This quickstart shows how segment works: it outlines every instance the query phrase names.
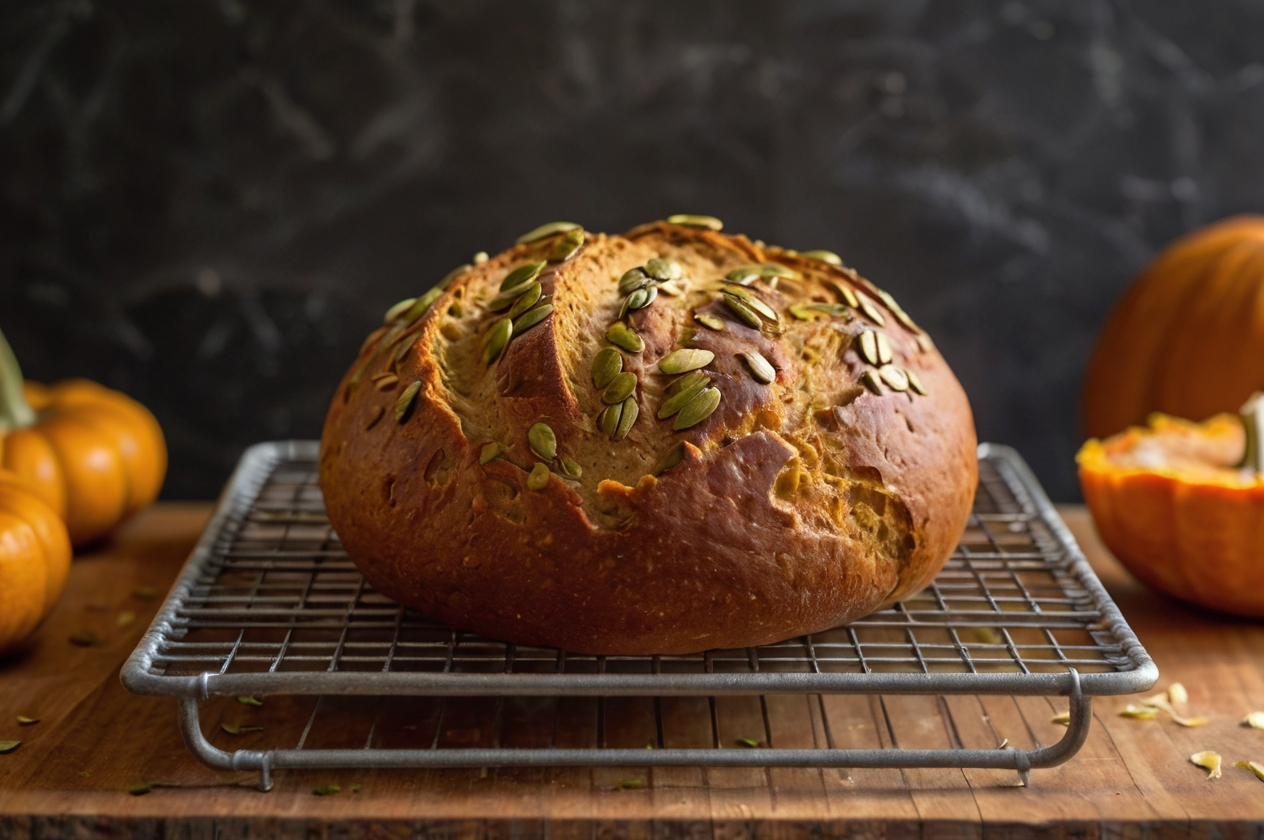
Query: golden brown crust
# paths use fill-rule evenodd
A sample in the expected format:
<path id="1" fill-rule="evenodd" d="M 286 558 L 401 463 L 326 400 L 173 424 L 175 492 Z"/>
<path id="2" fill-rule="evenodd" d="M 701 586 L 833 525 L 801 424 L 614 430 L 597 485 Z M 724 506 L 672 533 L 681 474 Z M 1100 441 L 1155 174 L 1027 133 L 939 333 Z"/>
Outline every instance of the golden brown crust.
<path id="1" fill-rule="evenodd" d="M 398 319 L 371 335 L 331 404 L 322 439 L 321 482 L 330 518 L 357 567 L 384 594 L 465 629 L 503 640 L 605 654 L 677 653 L 767 643 L 847 622 L 922 588 L 944 564 L 966 522 L 976 481 L 975 436 L 968 401 L 945 362 L 891 299 L 849 269 L 698 228 L 655 222 L 617 238 L 588 233 L 579 252 L 560 262 L 547 260 L 559 236 L 515 247 L 454 279 L 412 326 Z M 603 435 L 596 419 L 605 406 L 591 376 L 592 363 L 624 301 L 616 286 L 624 272 L 661 256 L 683 267 L 683 279 L 657 288 L 657 300 L 623 319 L 645 342 L 641 353 L 620 351 L 624 371 L 636 374 L 638 418 L 622 440 Z M 716 356 L 703 370 L 721 398 L 713 413 L 683 432 L 656 415 L 673 380 L 657 368 L 661 357 L 684 347 L 710 350 Z M 483 356 L 489 330 L 504 314 L 487 311 L 508 271 L 536 260 L 548 262 L 536 280 L 551 314 L 510 340 L 502 355 L 487 365 Z M 779 316 L 749 327 L 721 297 L 726 273 L 755 263 L 782 266 L 785 277 L 763 277 L 744 288 Z M 867 361 L 857 337 L 867 330 L 886 337 L 894 386 L 910 371 L 927 393 L 893 390 Z M 528 429 L 538 422 L 551 427 L 558 444 L 542 489 L 529 489 L 528 475 L 541 458 L 528 444 Z M 760 353 L 777 372 L 773 383 L 762 383 L 739 353 Z M 656 479 L 654 466 L 683 441 L 683 459 Z M 396 402 L 413 382 L 417 393 L 397 419 Z M 722 332 L 697 324 L 695 312 L 720 319 Z M 857 293 L 869 306 L 868 314 L 846 304 Z M 487 445 L 495 443 L 498 456 L 479 464 Z M 582 476 L 568 477 L 569 461 L 582 467 Z"/>

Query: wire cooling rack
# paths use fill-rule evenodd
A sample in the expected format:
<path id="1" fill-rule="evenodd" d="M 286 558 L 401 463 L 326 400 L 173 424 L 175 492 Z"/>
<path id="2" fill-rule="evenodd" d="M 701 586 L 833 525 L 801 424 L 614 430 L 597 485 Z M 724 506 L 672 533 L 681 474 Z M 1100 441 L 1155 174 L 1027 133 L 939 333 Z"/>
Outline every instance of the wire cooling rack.
<path id="1" fill-rule="evenodd" d="M 1021 458 L 1010 448 L 983 443 L 979 449 L 980 482 L 968 528 L 944 569 L 923 593 L 846 626 L 761 647 L 678 656 L 589 656 L 499 642 L 459 631 L 374 592 L 346 555 L 326 518 L 317 479 L 317 442 L 262 443 L 246 452 L 213 517 L 166 602 L 122 672 L 123 684 L 136 693 L 180 697 L 181 727 L 192 752 L 212 767 L 258 770 L 266 790 L 274 768 L 522 765 L 663 766 L 667 765 L 1003 767 L 1026 771 L 1066 761 L 1083 743 L 1091 720 L 1089 696 L 1148 690 L 1157 680 L 1157 669 L 1121 616 Z M 1033 749 L 900 749 L 896 743 L 872 750 L 842 747 L 831 733 L 823 695 L 974 694 L 1069 696 L 1072 719 L 1062 741 Z M 259 749 L 221 749 L 206 735 L 202 713 L 216 697 L 289 696 L 285 719 L 268 728 L 274 739 Z M 769 697 L 802 694 L 816 722 L 811 746 L 777 748 Z M 737 739 L 749 749 L 727 748 L 722 697 L 756 698 L 763 737 Z M 673 697 L 706 699 L 691 727 L 709 737 L 670 739 L 663 703 Z M 344 728 L 349 715 L 368 726 L 363 741 L 323 747 L 320 733 L 335 706 Z M 645 745 L 611 745 L 636 703 L 643 703 Z M 523 735 L 516 710 L 528 709 L 534 734 Z M 393 722 L 400 700 L 408 697 L 409 723 Z M 610 698 L 629 698 L 617 718 Z M 228 723 L 221 731 L 240 736 L 242 727 Z"/>

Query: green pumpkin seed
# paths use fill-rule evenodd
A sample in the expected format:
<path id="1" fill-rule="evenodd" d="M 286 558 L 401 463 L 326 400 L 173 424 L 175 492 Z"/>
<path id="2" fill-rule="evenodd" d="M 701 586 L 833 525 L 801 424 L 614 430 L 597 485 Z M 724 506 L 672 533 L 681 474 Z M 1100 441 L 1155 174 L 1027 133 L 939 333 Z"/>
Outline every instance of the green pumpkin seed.
<path id="1" fill-rule="evenodd" d="M 416 337 L 411 341 L 401 343 L 394 354 L 393 359 L 396 364 L 402 363 L 407 356 L 417 344 Z"/>
<path id="2" fill-rule="evenodd" d="M 710 377 L 703 377 L 702 379 L 682 389 L 662 402 L 657 413 L 658 419 L 665 419 L 675 415 L 705 389 L 710 381 Z"/>
<path id="3" fill-rule="evenodd" d="M 473 265 L 468 264 L 464 264 L 455 268 L 448 273 L 436 284 L 436 288 L 444 290 L 449 286 L 452 281 L 473 269 Z"/>
<path id="4" fill-rule="evenodd" d="M 552 304 L 542 304 L 528 311 L 513 322 L 513 333 L 515 337 L 538 324 L 546 318 L 553 312 L 554 308 Z"/>
<path id="5" fill-rule="evenodd" d="M 602 399 L 605 404 L 610 405 L 621 403 L 634 393 L 638 383 L 638 379 L 635 373 L 629 371 L 625 371 L 615 376 L 611 382 L 603 392 Z"/>
<path id="6" fill-rule="evenodd" d="M 499 444 L 495 442 L 490 442 L 481 447 L 479 458 L 479 464 L 484 466 L 497 457 L 501 453 L 501 448 Z"/>
<path id="7" fill-rule="evenodd" d="M 572 222 L 558 221 L 548 223 L 540 226 L 519 237 L 516 241 L 517 244 L 525 244 L 539 240 L 558 233 L 579 229 L 581 226 Z"/>
<path id="8" fill-rule="evenodd" d="M 683 273 L 682 267 L 676 261 L 662 258 L 654 258 L 647 261 L 644 267 L 644 272 L 657 281 L 663 282 L 679 279 Z"/>
<path id="9" fill-rule="evenodd" d="M 715 217 L 703 215 L 683 214 L 675 214 L 668 217 L 666 221 L 670 224 L 693 227 L 705 228 L 714 231 L 720 231 L 723 227 L 722 221 Z"/>
<path id="10" fill-rule="evenodd" d="M 675 281 L 664 281 L 657 284 L 657 287 L 660 293 L 668 296 L 675 297 L 682 295 L 685 290 Z"/>
<path id="11" fill-rule="evenodd" d="M 748 307 L 770 321 L 777 322 L 779 318 L 776 312 L 767 305 L 756 295 L 744 288 L 739 287 L 735 288 L 731 287 L 724 290 L 724 294 L 736 297 L 743 301 Z"/>
<path id="12" fill-rule="evenodd" d="M 700 423 L 712 414 L 718 406 L 721 400 L 721 393 L 717 388 L 711 387 L 703 390 L 677 413 L 673 422 L 673 430 L 680 431 L 690 428 Z"/>
<path id="13" fill-rule="evenodd" d="M 682 374 L 705 367 L 714 360 L 715 354 L 708 350 L 692 348 L 682 348 L 671 353 L 659 360 L 658 367 L 664 373 L 670 375 Z"/>
<path id="14" fill-rule="evenodd" d="M 881 379 L 893 390 L 899 392 L 906 391 L 910 384 L 909 378 L 904 371 L 890 364 L 886 364 L 879 368 L 878 373 Z"/>
<path id="15" fill-rule="evenodd" d="M 736 270 L 726 275 L 725 282 L 731 283 L 745 287 L 753 285 L 760 278 L 759 274 L 752 272 L 744 272 L 744 270 Z"/>
<path id="16" fill-rule="evenodd" d="M 824 282 L 851 308 L 856 309 L 860 307 L 860 301 L 856 294 L 850 287 L 832 280 L 828 280 Z"/>
<path id="17" fill-rule="evenodd" d="M 560 466 L 563 474 L 569 477 L 578 479 L 582 477 L 582 467 L 575 461 L 567 456 L 560 457 Z"/>
<path id="18" fill-rule="evenodd" d="M 333 784 L 313 788 L 312 792 L 315 796 L 329 796 L 337 794 L 342 788 L 338 785 L 331 785 Z"/>
<path id="19" fill-rule="evenodd" d="M 710 382 L 711 377 L 701 370 L 696 370 L 678 377 L 667 387 L 665 393 L 670 396 L 692 387 L 699 382 L 706 384 Z"/>
<path id="20" fill-rule="evenodd" d="M 871 365 L 877 366 L 879 362 L 877 343 L 877 335 L 872 331 L 867 330 L 858 336 L 858 346 L 859 352 L 863 359 Z"/>
<path id="21" fill-rule="evenodd" d="M 628 313 L 648 307 L 656 298 L 658 293 L 656 288 L 652 285 L 634 290 L 625 299 L 618 316 L 622 320 Z"/>
<path id="22" fill-rule="evenodd" d="M 570 258 L 581 248 L 585 241 L 585 233 L 580 229 L 569 230 L 555 242 L 549 252 L 548 257 L 551 262 L 562 262 Z"/>
<path id="23" fill-rule="evenodd" d="M 612 438 L 616 434 L 622 411 L 622 403 L 607 406 L 599 415 L 597 421 L 598 427 L 605 436 Z"/>
<path id="24" fill-rule="evenodd" d="M 444 293 L 444 289 L 435 287 L 415 300 L 413 304 L 400 319 L 406 328 L 420 319 L 429 309 L 434 302 Z"/>
<path id="25" fill-rule="evenodd" d="M 10 753 L 17 749 L 22 742 L 19 740 L 0 740 L 0 754 L 5 754 Z"/>
<path id="26" fill-rule="evenodd" d="M 805 321 L 815 319 L 816 316 L 813 311 L 808 305 L 800 304 L 792 304 L 786 310 L 796 319 Z"/>
<path id="27" fill-rule="evenodd" d="M 919 328 L 915 322 L 911 318 L 902 308 L 894 308 L 892 311 L 898 321 L 908 330 L 916 332 Z"/>
<path id="28" fill-rule="evenodd" d="M 653 281 L 645 272 L 642 268 L 637 267 L 629 270 L 623 274 L 618 283 L 618 293 L 625 296 L 630 294 L 637 289 L 650 285 Z"/>
<path id="29" fill-rule="evenodd" d="M 928 391 L 914 372 L 906 369 L 904 372 L 908 380 L 910 388 L 915 392 L 924 396 L 928 395 Z"/>
<path id="30" fill-rule="evenodd" d="M 371 430 L 382 418 L 385 413 L 385 408 L 380 405 L 372 407 L 369 417 L 365 423 L 364 428 L 365 431 Z"/>
<path id="31" fill-rule="evenodd" d="M 800 256 L 826 263 L 833 266 L 842 266 L 842 259 L 836 253 L 826 250 L 818 249 L 801 252 Z"/>
<path id="32" fill-rule="evenodd" d="M 724 322 L 715 316 L 703 313 L 694 313 L 694 319 L 699 323 L 714 331 L 722 331 L 725 329 Z"/>
<path id="33" fill-rule="evenodd" d="M 604 389 L 616 375 L 622 371 L 623 360 L 618 351 L 612 348 L 604 348 L 595 355 L 591 372 L 595 388 Z"/>
<path id="34" fill-rule="evenodd" d="M 872 321 L 879 326 L 885 326 L 885 318 L 875 304 L 869 299 L 863 296 L 859 296 L 860 304 L 860 310 Z"/>
<path id="35" fill-rule="evenodd" d="M 645 345 L 643 339 L 633 330 L 621 321 L 616 321 L 609 326 L 606 336 L 607 340 L 613 344 L 629 352 L 636 353 L 643 352 Z"/>
<path id="36" fill-rule="evenodd" d="M 729 272 L 727 277 L 741 283 L 738 278 L 744 279 L 751 275 L 760 278 L 780 277 L 794 279 L 801 276 L 798 272 L 788 267 L 773 263 L 763 263 L 743 266 Z"/>
<path id="37" fill-rule="evenodd" d="M 639 407 L 634 394 L 623 401 L 621 413 L 613 439 L 617 441 L 626 438 L 639 415 Z"/>
<path id="38" fill-rule="evenodd" d="M 497 295 L 488 303 L 487 307 L 489 311 L 496 312 L 510 308 L 521 296 L 527 292 L 531 285 L 539 285 L 537 284 L 521 284 L 505 291 Z"/>
<path id="39" fill-rule="evenodd" d="M 934 347 L 933 343 L 927 335 L 923 333 L 919 333 L 916 337 L 916 341 L 921 352 L 930 352 Z"/>
<path id="40" fill-rule="evenodd" d="M 535 423 L 529 428 L 527 436 L 530 447 L 537 456 L 546 461 L 552 461 L 557 456 L 557 441 L 553 430 L 546 423 Z"/>
<path id="41" fill-rule="evenodd" d="M 875 394 L 880 396 L 884 394 L 878 375 L 872 370 L 865 370 L 861 377 L 863 383 Z"/>
<path id="42" fill-rule="evenodd" d="M 407 420 L 411 414 L 416 400 L 417 395 L 422 385 L 421 381 L 416 381 L 411 384 L 401 393 L 394 406 L 394 416 L 397 422 L 402 425 Z"/>
<path id="43" fill-rule="evenodd" d="M 726 290 L 723 294 L 724 301 L 731 311 L 735 314 L 745 323 L 753 329 L 761 329 L 762 323 L 758 315 L 744 302 L 739 297 L 729 294 Z"/>
<path id="44" fill-rule="evenodd" d="M 527 486 L 529 490 L 536 491 L 542 490 L 548 485 L 551 475 L 549 468 L 544 462 L 537 462 L 533 467 L 530 472 L 527 479 Z"/>
<path id="45" fill-rule="evenodd" d="M 523 291 L 513 304 L 506 316 L 511 319 L 514 319 L 535 305 L 538 301 L 542 293 L 542 288 L 540 283 L 536 282 L 532 282 L 522 287 Z"/>
<path id="46" fill-rule="evenodd" d="M 685 452 L 685 447 L 683 442 L 679 442 L 670 448 L 653 470 L 653 475 L 659 476 L 678 465 L 683 461 Z"/>
<path id="47" fill-rule="evenodd" d="M 777 371 L 764 356 L 756 351 L 750 351 L 739 354 L 747 364 L 754 378 L 761 383 L 768 384 L 776 379 Z"/>
<path id="48" fill-rule="evenodd" d="M 415 297 L 402 300 L 389 308 L 385 314 L 384 319 L 384 323 L 389 323 L 399 317 L 410 308 L 417 300 Z"/>
<path id="49" fill-rule="evenodd" d="M 892 361 L 893 355 L 891 346 L 888 338 L 885 333 L 878 333 L 876 340 L 876 350 L 879 364 L 884 365 L 888 364 Z"/>
<path id="50" fill-rule="evenodd" d="M 547 263 L 543 261 L 525 263 L 508 273 L 502 282 L 499 291 L 503 292 L 532 280 L 539 276 Z"/>
<path id="51" fill-rule="evenodd" d="M 513 322 L 506 317 L 495 322 L 489 331 L 484 348 L 483 357 L 484 364 L 489 364 L 499 358 L 508 344 L 514 329 Z"/>

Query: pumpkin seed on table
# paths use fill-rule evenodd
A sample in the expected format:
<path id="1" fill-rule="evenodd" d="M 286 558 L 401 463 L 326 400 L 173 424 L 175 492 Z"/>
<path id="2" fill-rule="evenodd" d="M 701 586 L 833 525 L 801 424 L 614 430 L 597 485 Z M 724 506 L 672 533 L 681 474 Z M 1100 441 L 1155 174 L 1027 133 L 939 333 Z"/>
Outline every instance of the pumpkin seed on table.
<path id="1" fill-rule="evenodd" d="M 582 477 L 582 467 L 575 461 L 567 456 L 562 456 L 559 462 L 563 474 L 569 477 L 577 479 Z"/>
<path id="2" fill-rule="evenodd" d="M 638 383 L 638 379 L 635 373 L 629 371 L 625 371 L 615 376 L 603 392 L 602 397 L 603 402 L 609 405 L 621 403 L 634 393 Z"/>
<path id="3" fill-rule="evenodd" d="M 683 460 L 685 452 L 684 443 L 679 442 L 668 450 L 660 461 L 653 470 L 653 475 L 659 476 L 680 464 Z"/>
<path id="4" fill-rule="evenodd" d="M 538 301 L 542 293 L 542 285 L 538 282 L 531 282 L 523 287 L 523 290 L 510 309 L 506 317 L 514 319 L 535 305 Z"/>
<path id="5" fill-rule="evenodd" d="M 621 354 L 613 348 L 602 348 L 594 358 L 591 373 L 595 388 L 604 389 L 622 370 L 623 362 Z"/>
<path id="6" fill-rule="evenodd" d="M 725 327 L 723 321 L 715 316 L 703 313 L 695 313 L 693 317 L 697 322 L 710 329 L 716 331 L 724 331 Z"/>
<path id="7" fill-rule="evenodd" d="M 401 424 L 405 422 L 410 415 L 415 402 L 416 397 L 422 385 L 421 381 L 415 381 L 406 388 L 400 395 L 396 402 L 394 409 L 394 415 L 397 423 Z"/>
<path id="8" fill-rule="evenodd" d="M 879 365 L 879 359 L 876 334 L 872 330 L 867 330 L 859 335 L 857 343 L 859 352 L 863 359 L 868 363 L 875 366 Z"/>
<path id="9" fill-rule="evenodd" d="M 541 322 L 553 312 L 554 308 L 551 303 L 537 306 L 520 316 L 517 320 L 513 321 L 513 332 L 515 336 L 530 329 Z"/>
<path id="10" fill-rule="evenodd" d="M 725 303 L 733 313 L 737 315 L 744 323 L 754 329 L 761 329 L 762 323 L 758 315 L 740 298 L 727 292 L 723 292 L 723 298 Z"/>
<path id="11" fill-rule="evenodd" d="M 696 370 L 676 378 L 667 388 L 665 393 L 670 396 L 692 387 L 699 382 L 706 384 L 711 381 L 711 377 L 702 370 Z"/>
<path id="12" fill-rule="evenodd" d="M 547 486 L 550 476 L 550 472 L 548 466 L 542 462 L 537 462 L 533 467 L 528 476 L 527 481 L 528 490 L 538 491 Z"/>
<path id="13" fill-rule="evenodd" d="M 606 408 L 598 415 L 597 422 L 598 427 L 603 434 L 609 438 L 613 438 L 617 431 L 622 411 L 622 402 L 616 404 L 610 405 Z"/>
<path id="14" fill-rule="evenodd" d="M 802 252 L 801 251 L 800 256 L 819 261 L 834 266 L 842 266 L 842 259 L 835 253 L 821 248 Z"/>
<path id="15" fill-rule="evenodd" d="M 517 238 L 516 244 L 525 244 L 534 242 L 559 233 L 580 229 L 580 225 L 572 222 L 562 221 L 557 221 L 544 224 Z"/>
<path id="16" fill-rule="evenodd" d="M 562 262 L 570 258 L 581 248 L 585 241 L 584 232 L 580 229 L 573 229 L 564 233 L 554 244 L 548 254 L 549 260 L 555 262 Z"/>
<path id="17" fill-rule="evenodd" d="M 502 282 L 499 291 L 504 292 L 510 289 L 535 279 L 540 274 L 547 264 L 544 260 L 527 263 L 509 272 Z"/>
<path id="18" fill-rule="evenodd" d="M 620 416 L 613 439 L 617 441 L 626 438 L 639 415 L 639 407 L 634 394 L 623 401 Z"/>
<path id="19" fill-rule="evenodd" d="M 704 420 L 712 414 L 718 406 L 721 400 L 721 393 L 717 388 L 711 387 L 703 390 L 692 400 L 687 403 L 675 416 L 673 423 L 673 430 L 680 431 L 693 427 Z"/>
<path id="20" fill-rule="evenodd" d="M 527 436 L 530 447 L 536 455 L 546 461 L 552 461 L 557 456 L 557 443 L 555 434 L 549 425 L 539 422 L 534 424 L 529 428 Z"/>
<path id="21" fill-rule="evenodd" d="M 0 754 L 5 754 L 10 753 L 17 749 L 22 743 L 20 740 L 0 740 Z"/>
<path id="22" fill-rule="evenodd" d="M 686 405 L 696 397 L 706 388 L 710 381 L 710 377 L 704 377 L 673 394 L 663 401 L 657 413 L 658 419 L 665 419 L 675 415 Z"/>
<path id="23" fill-rule="evenodd" d="M 632 329 L 620 321 L 616 321 L 608 328 L 606 336 L 607 340 L 619 347 L 633 353 L 639 353 L 643 351 L 645 346 L 643 339 Z"/>
<path id="24" fill-rule="evenodd" d="M 878 373 L 881 379 L 893 390 L 899 392 L 906 391 L 909 387 L 910 383 L 907 374 L 902 370 L 890 364 L 886 364 L 879 368 Z"/>
<path id="25" fill-rule="evenodd" d="M 692 348 L 683 348 L 670 353 L 659 360 L 658 367 L 664 373 L 670 375 L 682 374 L 702 368 L 711 363 L 715 359 L 715 354 L 708 350 Z"/>
<path id="26" fill-rule="evenodd" d="M 630 294 L 637 289 L 651 285 L 653 281 L 642 268 L 638 267 L 629 270 L 622 275 L 618 284 L 618 291 L 620 295 L 626 295 Z"/>
<path id="27" fill-rule="evenodd" d="M 479 463 L 484 466 L 492 461 L 500 454 L 501 448 L 499 444 L 495 442 L 490 442 L 481 447 L 479 458 Z"/>
<path id="28" fill-rule="evenodd" d="M 514 326 L 512 321 L 506 318 L 502 318 L 495 323 L 489 331 L 484 349 L 483 358 L 484 363 L 489 364 L 497 359 L 503 352 L 513 334 Z"/>
<path id="29" fill-rule="evenodd" d="M 385 414 L 385 407 L 378 405 L 372 408 L 363 428 L 366 431 L 370 430 L 382 419 Z"/>
<path id="30" fill-rule="evenodd" d="M 655 280 L 662 282 L 679 279 L 683 273 L 682 267 L 676 261 L 663 258 L 654 258 L 647 261 L 644 267 L 645 273 Z"/>
<path id="31" fill-rule="evenodd" d="M 915 373 L 911 370 L 905 369 L 904 373 L 908 380 L 911 390 L 921 395 L 926 396 L 928 392 L 925 387 Z"/>
<path id="32" fill-rule="evenodd" d="M 777 371 L 762 354 L 756 351 L 750 351 L 739 354 L 747 364 L 754 378 L 761 383 L 768 384 L 776 379 Z"/>
<path id="33" fill-rule="evenodd" d="M 685 214 L 673 214 L 666 219 L 667 223 L 677 225 L 703 228 L 715 231 L 720 231 L 723 227 L 722 221 L 715 217 L 703 215 Z"/>
<path id="34" fill-rule="evenodd" d="M 861 379 L 867 388 L 875 394 L 880 396 L 884 394 L 878 375 L 872 370 L 867 370 L 862 374 Z"/>

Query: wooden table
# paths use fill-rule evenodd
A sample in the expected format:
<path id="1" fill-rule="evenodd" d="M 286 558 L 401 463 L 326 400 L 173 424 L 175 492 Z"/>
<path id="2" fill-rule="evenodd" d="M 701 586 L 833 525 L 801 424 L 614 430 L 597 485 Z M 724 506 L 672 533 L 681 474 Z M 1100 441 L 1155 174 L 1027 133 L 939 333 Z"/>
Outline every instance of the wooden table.
<path id="1" fill-rule="evenodd" d="M 659 769 L 639 772 L 644 788 L 619 788 L 628 770 L 549 769 L 281 772 L 272 793 L 258 792 L 253 775 L 211 771 L 190 757 L 177 730 L 174 700 L 132 696 L 121 687 L 117 673 L 161 601 L 135 595 L 147 586 L 165 594 L 210 512 L 209 504 L 162 504 L 128 525 L 110 546 L 76 561 L 66 595 L 25 655 L 0 663 L 0 740 L 22 740 L 18 750 L 0 757 L 0 837 L 77 836 L 100 832 L 210 837 L 329 833 L 344 835 L 429 833 L 444 836 L 768 836 L 1037 836 L 1119 833 L 1137 837 L 1156 827 L 1169 836 L 1257 833 L 1264 820 L 1264 783 L 1231 763 L 1244 757 L 1264 762 L 1264 733 L 1238 725 L 1245 712 L 1264 708 L 1264 632 L 1260 625 L 1201 613 L 1142 589 L 1101 547 L 1082 508 L 1061 510 L 1105 584 L 1162 670 L 1160 688 L 1177 679 L 1189 689 L 1192 712 L 1212 718 L 1204 728 L 1182 729 L 1169 720 L 1137 721 L 1116 714 L 1133 698 L 1098 698 L 1089 741 L 1069 764 L 1034 772 L 1031 788 L 1020 788 L 1013 773 L 977 770 Z M 1061 735 L 1049 718 L 1057 705 L 1044 698 L 951 698 L 957 725 L 1002 727 L 1016 746 L 1051 742 Z M 1209 781 L 1186 757 L 1205 748 L 1219 751 L 1227 762 L 1222 780 Z M 950 735 L 929 723 L 913 746 L 947 746 Z M 94 630 L 100 642 L 83 648 L 68 640 L 81 630 Z M 343 788 L 338 795 L 317 797 L 312 788 L 335 783 Z M 156 781 L 151 792 L 131 796 L 129 787 Z M 854 725 L 860 736 L 876 727 L 863 718 Z M 40 718 L 36 725 L 18 726 L 16 715 Z"/>

